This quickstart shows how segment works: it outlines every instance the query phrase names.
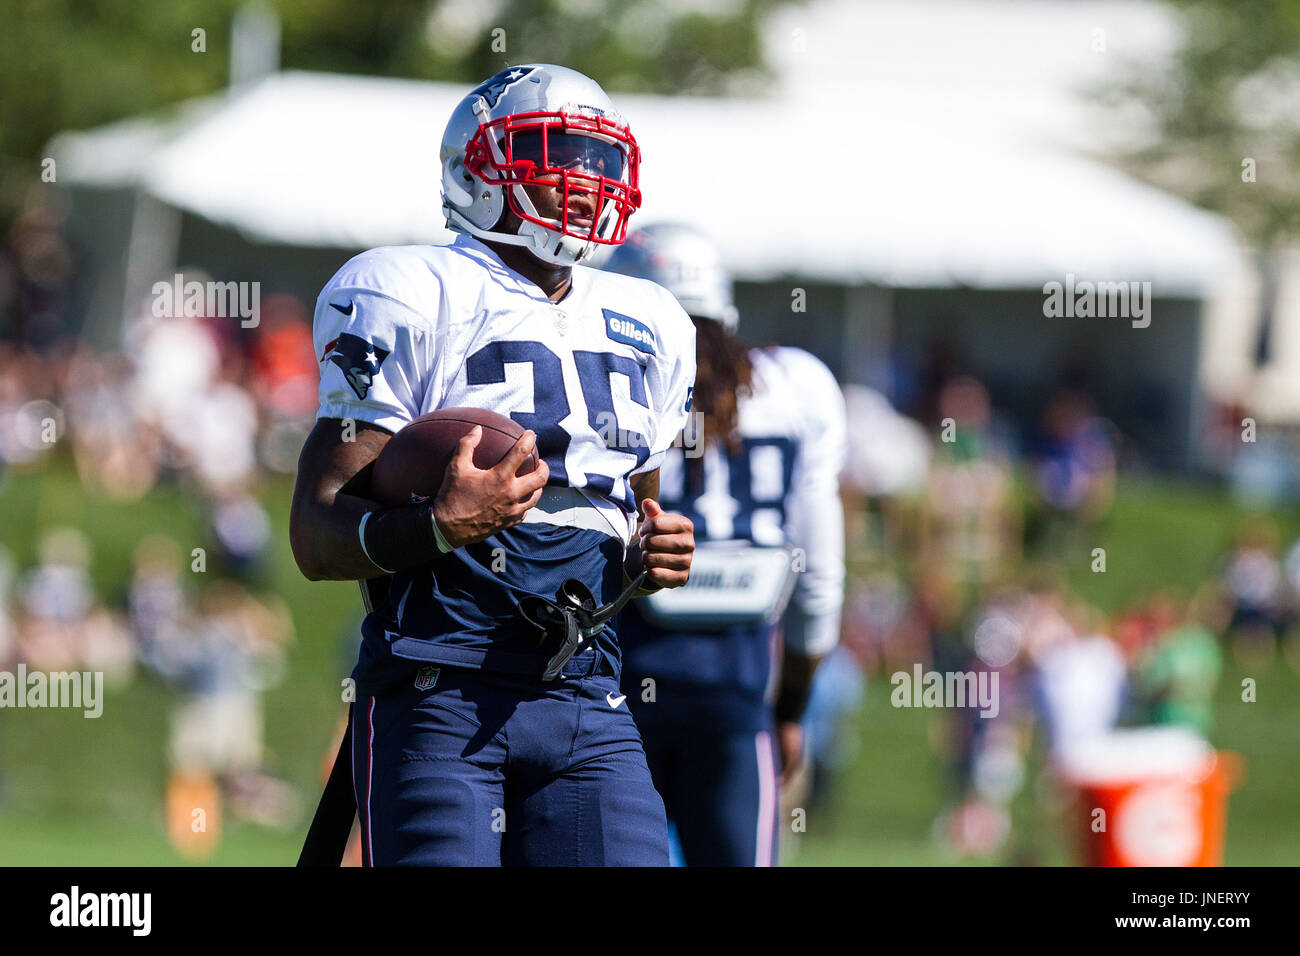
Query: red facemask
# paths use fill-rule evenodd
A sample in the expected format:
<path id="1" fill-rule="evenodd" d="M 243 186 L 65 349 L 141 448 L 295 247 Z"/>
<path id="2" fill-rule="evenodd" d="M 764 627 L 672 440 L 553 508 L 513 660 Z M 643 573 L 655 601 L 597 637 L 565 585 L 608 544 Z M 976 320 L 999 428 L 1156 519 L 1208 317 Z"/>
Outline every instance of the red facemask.
<path id="1" fill-rule="evenodd" d="M 508 186 L 535 185 L 561 191 L 561 216 L 557 226 L 564 235 L 601 244 L 620 244 L 625 238 L 628 218 L 640 206 L 639 175 L 639 148 L 629 129 L 619 122 L 590 114 L 557 112 L 529 112 L 504 117 L 481 125 L 466 147 L 465 167 L 486 184 Z M 504 191 L 510 210 L 521 219 L 555 230 L 558 221 L 539 217 L 523 208 L 512 188 Z M 588 197 L 595 211 L 589 224 L 570 220 L 577 216 L 571 207 L 578 196 Z M 611 225 L 606 214 L 611 204 L 614 220 Z"/>

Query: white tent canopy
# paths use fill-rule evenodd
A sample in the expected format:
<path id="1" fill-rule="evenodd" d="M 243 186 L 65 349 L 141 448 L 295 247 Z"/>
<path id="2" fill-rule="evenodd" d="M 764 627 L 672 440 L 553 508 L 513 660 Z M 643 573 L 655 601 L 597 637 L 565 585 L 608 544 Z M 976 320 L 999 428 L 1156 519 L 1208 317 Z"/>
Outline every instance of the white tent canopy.
<path id="1" fill-rule="evenodd" d="M 738 277 L 933 287 L 1033 288 L 1071 273 L 1080 279 L 1150 280 L 1155 295 L 1202 295 L 1237 251 L 1234 234 L 1227 222 L 1071 151 L 1057 136 L 1018 115 L 992 117 L 956 104 L 943 90 L 920 84 L 925 65 L 900 78 L 850 59 L 829 72 L 824 58 L 804 52 L 775 57 L 786 79 L 770 99 L 717 99 L 622 95 L 615 98 L 642 145 L 644 206 L 633 222 L 687 218 L 711 231 Z M 52 147 L 62 183 L 137 186 L 146 194 L 265 242 L 346 248 L 446 241 L 441 215 L 437 154 L 444 121 L 465 90 L 457 85 L 290 71 L 176 111 L 169 119 L 136 120 L 58 137 Z M 807 11 L 808 45 L 834 34 L 827 26 L 853 5 L 824 2 Z M 865 5 L 875 27 L 921 28 L 905 3 Z M 953 45 L 899 37 L 920 55 L 955 57 Z M 1045 95 L 1026 99 L 1046 113 L 1060 97 Z M 770 28 L 779 40 L 794 27 L 782 20 Z M 935 82 L 960 86 L 950 69 Z M 1013 14 L 1005 3 L 981 6 Z"/>

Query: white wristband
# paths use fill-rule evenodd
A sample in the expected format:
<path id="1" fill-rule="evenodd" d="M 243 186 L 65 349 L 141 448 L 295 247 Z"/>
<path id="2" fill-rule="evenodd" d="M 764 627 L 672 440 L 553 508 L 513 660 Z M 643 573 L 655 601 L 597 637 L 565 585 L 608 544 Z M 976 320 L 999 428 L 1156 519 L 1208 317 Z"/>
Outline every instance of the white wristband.
<path id="1" fill-rule="evenodd" d="M 454 550 L 446 540 L 441 531 L 431 509 L 430 514 L 436 541 L 439 548 L 442 553 L 448 553 Z"/>

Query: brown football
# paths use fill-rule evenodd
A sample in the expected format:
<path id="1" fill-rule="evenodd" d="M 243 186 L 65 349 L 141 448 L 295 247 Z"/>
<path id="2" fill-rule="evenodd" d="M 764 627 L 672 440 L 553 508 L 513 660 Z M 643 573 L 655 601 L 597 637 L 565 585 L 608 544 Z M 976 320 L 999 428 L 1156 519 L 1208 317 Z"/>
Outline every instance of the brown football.
<path id="1" fill-rule="evenodd" d="M 460 439 L 476 425 L 481 425 L 484 431 L 472 457 L 475 467 L 486 469 L 499 464 L 526 429 L 513 420 L 491 411 L 467 407 L 452 407 L 437 410 L 416 419 L 397 432 L 387 443 L 375 461 L 371 477 L 371 499 L 388 506 L 406 505 L 437 494 Z M 516 471 L 517 476 L 527 474 L 537 468 L 539 460 L 535 449 Z"/>

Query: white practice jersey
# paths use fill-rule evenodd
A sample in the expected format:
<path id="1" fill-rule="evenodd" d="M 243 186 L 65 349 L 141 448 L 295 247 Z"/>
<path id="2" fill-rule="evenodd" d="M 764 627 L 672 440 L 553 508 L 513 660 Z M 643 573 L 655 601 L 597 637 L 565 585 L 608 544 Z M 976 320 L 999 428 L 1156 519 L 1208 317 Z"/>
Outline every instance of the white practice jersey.
<path id="1" fill-rule="evenodd" d="M 796 549 L 795 590 L 783 620 L 784 642 L 789 649 L 809 656 L 825 654 L 837 644 L 844 583 L 843 511 L 839 494 L 839 476 L 845 457 L 846 428 L 843 396 L 833 375 L 821 361 L 802 349 L 782 347 L 750 350 L 753 369 L 752 394 L 741 399 L 738 410 L 739 451 L 732 453 L 714 441 L 706 444 L 702 458 L 692 461 L 683 447 L 672 448 L 660 469 L 662 503 L 692 518 L 698 542 L 747 541 L 763 546 L 784 546 Z"/>
<path id="2" fill-rule="evenodd" d="M 687 419 L 695 371 L 695 327 L 670 294 L 652 282 L 578 266 L 572 272 L 572 289 L 558 305 L 550 302 L 540 288 L 505 265 L 491 249 L 472 237 L 460 236 L 449 246 L 378 247 L 346 262 L 320 293 L 314 317 L 314 339 L 321 370 L 319 418 L 358 419 L 395 432 L 419 416 L 444 407 L 467 406 L 497 411 L 538 434 L 538 452 L 550 468 L 549 486 L 574 488 L 609 520 L 614 533 L 626 541 L 636 508 L 628 477 L 656 469 Z"/>

